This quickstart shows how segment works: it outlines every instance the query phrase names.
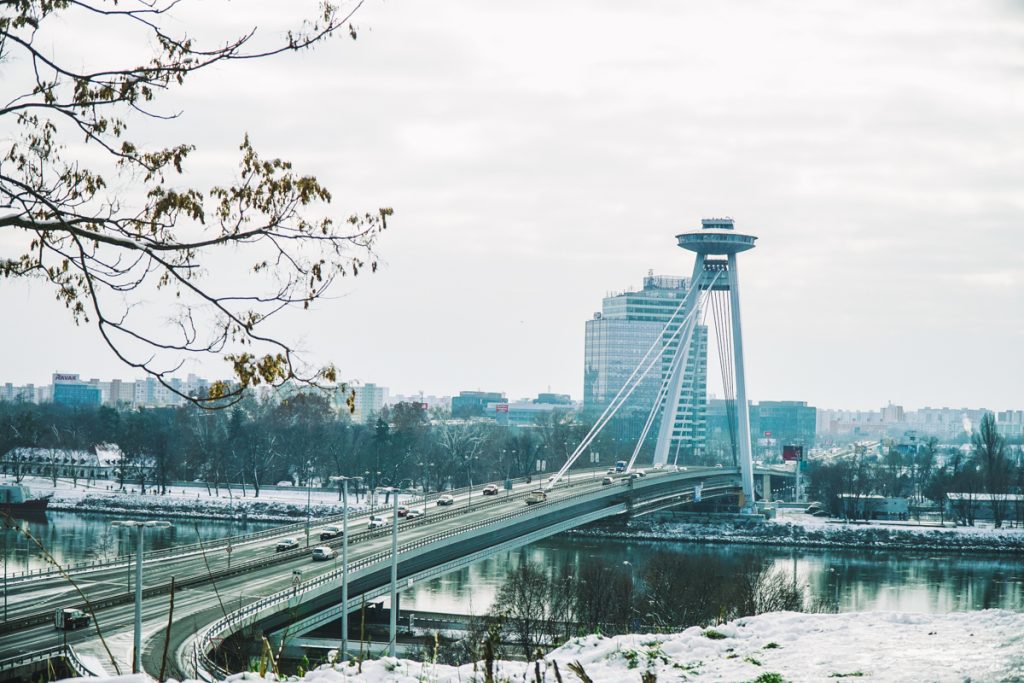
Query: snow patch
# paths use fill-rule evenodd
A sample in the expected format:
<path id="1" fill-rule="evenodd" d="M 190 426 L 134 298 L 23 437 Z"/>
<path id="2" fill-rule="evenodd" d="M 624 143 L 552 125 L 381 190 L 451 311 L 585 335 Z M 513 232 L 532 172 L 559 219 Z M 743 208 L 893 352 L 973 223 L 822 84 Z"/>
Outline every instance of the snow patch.
<path id="1" fill-rule="evenodd" d="M 595 683 L 640 683 L 643 671 L 655 674 L 658 681 L 754 681 L 773 673 L 791 683 L 811 683 L 845 678 L 892 683 L 927 681 L 1024 681 L 1024 613 L 994 610 L 934 615 L 877 612 L 873 613 L 817 614 L 781 612 L 740 619 L 714 627 L 714 638 L 706 628 L 694 627 L 677 634 L 633 634 L 611 638 L 595 635 L 574 639 L 547 655 L 541 666 L 543 682 L 554 683 L 556 661 L 563 681 L 578 681 L 568 665 L 578 662 Z M 483 662 L 456 667 L 398 659 L 384 658 L 363 663 L 361 674 L 354 664 L 321 667 L 301 677 L 288 677 L 284 680 L 324 683 L 483 683 Z M 521 662 L 495 661 L 495 682 L 507 683 L 534 679 L 534 665 Z M 272 675 L 262 679 L 252 672 L 232 675 L 228 681 L 276 680 Z M 135 676 L 101 679 L 119 683 L 151 683 Z"/>

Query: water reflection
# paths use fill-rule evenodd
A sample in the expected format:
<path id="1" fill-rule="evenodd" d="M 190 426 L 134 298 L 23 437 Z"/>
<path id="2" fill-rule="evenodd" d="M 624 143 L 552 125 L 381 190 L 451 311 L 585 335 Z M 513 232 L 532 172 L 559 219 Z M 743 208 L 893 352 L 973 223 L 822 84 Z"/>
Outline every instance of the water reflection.
<path id="1" fill-rule="evenodd" d="M 752 562 L 766 562 L 795 576 L 796 583 L 806 588 L 812 602 L 840 611 L 899 611 L 938 613 L 996 608 L 1024 611 L 1024 566 L 1018 556 L 936 555 L 930 554 L 852 550 L 791 549 L 771 547 L 712 545 L 666 542 L 641 542 L 560 536 L 501 554 L 416 586 L 403 593 L 403 609 L 483 615 L 490 606 L 508 570 L 526 561 L 572 575 L 584 563 L 628 564 L 639 578 L 649 560 L 659 553 L 705 556 L 720 560 L 734 571 L 722 573 L 718 580 L 729 581 Z"/>
<path id="2" fill-rule="evenodd" d="M 45 516 L 11 520 L 19 529 L 0 529 L 0 554 L 6 554 L 8 572 L 12 573 L 51 567 L 41 549 L 21 531 L 27 530 L 62 564 L 99 560 L 109 560 L 129 553 L 134 547 L 133 528 L 111 527 L 112 520 L 122 519 L 125 515 L 81 514 L 65 512 L 47 512 Z M 278 525 L 264 522 L 235 522 L 220 520 L 198 520 L 180 519 L 174 521 L 172 527 L 160 529 L 146 529 L 146 549 L 151 550 L 186 545 L 227 536 L 254 532 Z"/>

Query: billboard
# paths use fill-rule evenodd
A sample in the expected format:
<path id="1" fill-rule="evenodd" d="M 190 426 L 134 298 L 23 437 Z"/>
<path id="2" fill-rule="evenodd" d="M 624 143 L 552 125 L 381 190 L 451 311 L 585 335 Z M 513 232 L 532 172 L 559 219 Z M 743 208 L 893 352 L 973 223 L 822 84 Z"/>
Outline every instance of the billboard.
<path id="1" fill-rule="evenodd" d="M 505 403 L 496 404 L 495 409 L 496 413 L 509 413 L 509 404 Z"/>
<path id="2" fill-rule="evenodd" d="M 803 446 L 789 445 L 785 445 L 783 448 L 782 457 L 783 461 L 795 461 L 799 462 L 803 460 Z"/>

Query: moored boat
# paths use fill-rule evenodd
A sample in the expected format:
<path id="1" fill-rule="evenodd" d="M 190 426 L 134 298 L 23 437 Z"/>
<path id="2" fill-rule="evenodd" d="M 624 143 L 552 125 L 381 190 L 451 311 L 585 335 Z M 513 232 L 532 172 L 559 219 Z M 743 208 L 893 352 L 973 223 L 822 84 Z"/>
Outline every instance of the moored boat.
<path id="1" fill-rule="evenodd" d="M 28 487 L 18 484 L 0 484 L 0 511 L 11 513 L 39 513 L 45 511 L 53 494 L 34 497 Z"/>

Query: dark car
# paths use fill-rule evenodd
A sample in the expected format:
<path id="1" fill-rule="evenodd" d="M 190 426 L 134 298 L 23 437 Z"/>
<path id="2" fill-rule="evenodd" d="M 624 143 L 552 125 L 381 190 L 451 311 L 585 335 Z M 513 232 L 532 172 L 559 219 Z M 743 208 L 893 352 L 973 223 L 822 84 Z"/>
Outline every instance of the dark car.
<path id="1" fill-rule="evenodd" d="M 299 547 L 299 541 L 293 538 L 285 538 L 278 541 L 276 545 L 276 550 L 277 552 L 292 550 Z"/>

